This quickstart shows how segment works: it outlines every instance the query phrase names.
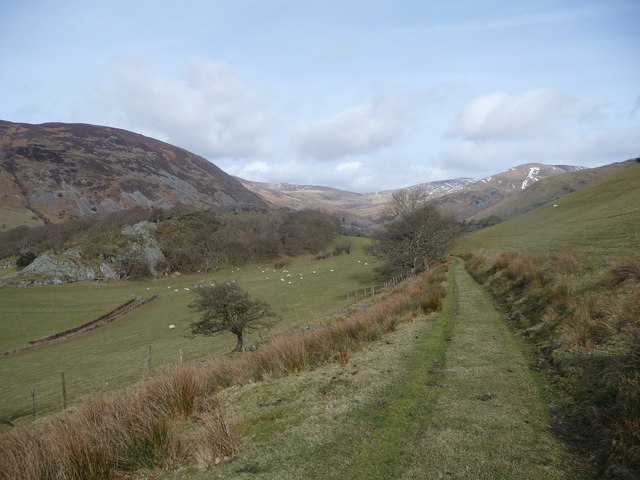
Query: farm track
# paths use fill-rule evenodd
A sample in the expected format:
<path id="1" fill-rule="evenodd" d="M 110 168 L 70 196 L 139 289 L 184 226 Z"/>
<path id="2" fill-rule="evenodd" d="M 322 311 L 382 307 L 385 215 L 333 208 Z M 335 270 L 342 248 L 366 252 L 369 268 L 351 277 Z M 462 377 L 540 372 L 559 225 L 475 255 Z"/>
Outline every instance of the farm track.
<path id="1" fill-rule="evenodd" d="M 488 294 L 466 271 L 458 260 L 452 267 L 453 285 L 450 289 L 449 312 L 451 327 L 445 358 L 429 424 L 416 439 L 411 465 L 400 478 L 406 479 L 421 478 L 552 479 L 577 478 L 572 469 L 573 460 L 550 431 L 548 414 L 522 345 L 512 335 Z"/>
<path id="2" fill-rule="evenodd" d="M 522 346 L 512 335 L 488 294 L 466 271 L 461 261 L 456 261 L 450 268 L 447 306 L 423 341 L 420 337 L 412 346 L 403 374 L 373 402 L 374 406 L 366 417 L 371 425 L 361 428 L 368 433 L 350 453 L 352 459 L 345 468 L 326 478 L 354 479 L 358 478 L 435 479 L 459 478 L 478 479 L 550 479 L 578 478 L 571 471 L 572 459 L 550 431 L 548 413 Z M 439 361 L 427 360 L 433 349 L 442 351 Z M 391 454 L 392 445 L 399 441 L 408 443 Z M 385 453 L 378 447 L 386 444 Z"/>
<path id="3" fill-rule="evenodd" d="M 0 357 L 4 357 L 26 351 L 71 339 L 111 323 L 133 312 L 143 306 L 160 297 L 160 295 L 154 295 L 149 297 L 137 300 L 135 299 L 130 300 L 118 306 L 114 309 L 99 317 L 83 324 L 72 328 L 30 341 L 28 345 L 24 345 L 4 352 L 0 353 Z"/>

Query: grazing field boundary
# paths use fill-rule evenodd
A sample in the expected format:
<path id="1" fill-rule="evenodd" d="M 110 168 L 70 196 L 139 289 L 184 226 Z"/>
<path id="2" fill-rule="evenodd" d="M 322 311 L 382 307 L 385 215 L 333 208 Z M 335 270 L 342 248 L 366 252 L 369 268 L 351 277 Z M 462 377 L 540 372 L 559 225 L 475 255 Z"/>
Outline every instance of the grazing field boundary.
<path id="1" fill-rule="evenodd" d="M 97 318 L 78 326 L 33 340 L 29 341 L 29 344 L 0 353 L 0 358 L 36 348 L 64 341 L 104 326 L 136 310 L 146 304 L 160 297 L 162 295 L 154 295 L 149 297 L 140 299 L 132 299 L 122 304 L 105 314 Z"/>

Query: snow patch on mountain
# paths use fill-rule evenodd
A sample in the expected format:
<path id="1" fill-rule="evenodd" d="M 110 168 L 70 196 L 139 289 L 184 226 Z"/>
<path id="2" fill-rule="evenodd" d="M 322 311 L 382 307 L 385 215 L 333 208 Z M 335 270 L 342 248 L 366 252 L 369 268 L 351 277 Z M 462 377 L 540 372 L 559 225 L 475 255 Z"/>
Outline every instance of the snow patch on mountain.
<path id="1" fill-rule="evenodd" d="M 530 167 L 529 171 L 527 175 L 527 176 L 522 183 L 521 189 L 525 189 L 530 183 L 534 183 L 540 180 L 539 176 L 538 176 L 540 172 L 540 167 Z"/>

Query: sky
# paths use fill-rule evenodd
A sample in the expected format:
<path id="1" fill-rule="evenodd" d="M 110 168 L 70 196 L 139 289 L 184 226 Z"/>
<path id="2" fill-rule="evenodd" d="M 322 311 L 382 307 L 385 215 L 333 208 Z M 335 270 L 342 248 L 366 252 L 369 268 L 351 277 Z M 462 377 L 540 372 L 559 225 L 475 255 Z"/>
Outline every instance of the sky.
<path id="1" fill-rule="evenodd" d="M 640 156 L 640 0 L 441 1 L 421 0 L 173 0 L 0 0 L 0 120 L 30 123 L 58 122 L 87 123 L 122 128 L 163 140 L 206 158 L 230 174 L 254 181 L 322 185 L 365 193 L 460 177 L 482 178 L 524 163 L 566 164 L 593 167 Z"/>

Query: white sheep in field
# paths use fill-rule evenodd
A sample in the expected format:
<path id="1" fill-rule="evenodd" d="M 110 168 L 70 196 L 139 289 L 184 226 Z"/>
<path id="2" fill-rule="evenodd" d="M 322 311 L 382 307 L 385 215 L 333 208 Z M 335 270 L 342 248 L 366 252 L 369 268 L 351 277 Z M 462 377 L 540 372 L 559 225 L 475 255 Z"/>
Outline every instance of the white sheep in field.
<path id="1" fill-rule="evenodd" d="M 177 327 L 173 324 L 170 324 L 169 327 L 170 330 L 172 330 L 176 328 Z"/>

